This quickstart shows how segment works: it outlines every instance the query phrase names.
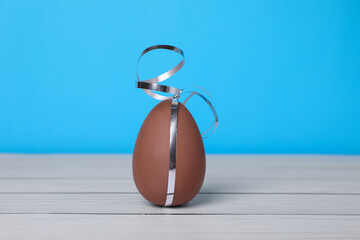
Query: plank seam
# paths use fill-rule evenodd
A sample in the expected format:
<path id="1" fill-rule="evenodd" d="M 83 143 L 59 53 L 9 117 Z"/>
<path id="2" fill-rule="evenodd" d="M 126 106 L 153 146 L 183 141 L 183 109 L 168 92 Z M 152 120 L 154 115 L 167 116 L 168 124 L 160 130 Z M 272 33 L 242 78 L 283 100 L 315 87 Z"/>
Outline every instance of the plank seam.
<path id="1" fill-rule="evenodd" d="M 357 217 L 355 216 L 360 216 L 360 214 L 265 214 L 243 213 L 239 214 L 235 213 L 68 213 L 66 212 L 62 213 L 58 212 L 48 213 L 25 213 L 27 212 L 20 213 L 2 212 L 0 215 L 118 215 L 120 216 L 125 215 L 123 216 L 139 215 L 143 216 L 150 215 L 162 215 L 195 216 L 200 216 L 204 215 L 215 216 L 352 216 Z"/>

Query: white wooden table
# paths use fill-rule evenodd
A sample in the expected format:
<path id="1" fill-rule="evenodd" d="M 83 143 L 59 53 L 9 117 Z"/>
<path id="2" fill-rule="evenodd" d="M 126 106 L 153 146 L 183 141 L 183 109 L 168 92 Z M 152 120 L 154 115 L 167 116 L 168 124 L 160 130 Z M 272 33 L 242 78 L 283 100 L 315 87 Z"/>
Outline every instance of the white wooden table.
<path id="1" fill-rule="evenodd" d="M 360 239 L 360 156 L 302 155 L 209 155 L 207 161 L 207 174 L 201 193 L 192 201 L 183 207 L 165 208 L 154 206 L 142 198 L 138 193 L 132 179 L 131 155 L 34 155 L 0 154 L 0 240 L 25 239 L 77 239 L 226 239 Z"/>

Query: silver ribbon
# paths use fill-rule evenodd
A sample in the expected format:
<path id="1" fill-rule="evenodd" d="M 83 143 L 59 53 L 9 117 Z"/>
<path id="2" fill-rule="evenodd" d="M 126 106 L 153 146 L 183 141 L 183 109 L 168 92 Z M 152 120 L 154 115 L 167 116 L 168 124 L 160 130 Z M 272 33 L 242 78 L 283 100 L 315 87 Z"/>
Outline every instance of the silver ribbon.
<path id="1" fill-rule="evenodd" d="M 173 87 L 160 84 L 159 83 L 169 78 L 177 72 L 183 67 L 185 60 L 184 56 L 184 52 L 180 49 L 174 46 L 168 45 L 155 45 L 150 47 L 149 47 L 143 51 L 138 60 L 136 70 L 136 74 L 137 78 L 136 87 L 142 89 L 150 96 L 155 99 L 160 100 L 165 100 L 177 98 L 180 98 L 182 93 L 185 94 L 190 94 L 184 101 L 183 103 L 185 106 L 189 99 L 194 96 L 198 96 L 205 101 L 211 110 L 214 116 L 214 120 L 211 125 L 207 130 L 202 133 L 203 138 L 207 138 L 211 136 L 216 130 L 218 125 L 218 117 L 215 108 L 211 102 L 204 95 L 199 92 L 195 91 L 184 91 L 185 89 L 194 88 L 198 88 L 204 91 L 210 98 L 214 103 L 214 101 L 210 93 L 203 88 L 198 86 L 191 86 L 181 89 Z M 138 69 L 139 63 L 142 57 L 147 53 L 154 50 L 159 50 L 157 49 L 162 49 L 167 50 L 174 51 L 180 54 L 184 58 L 177 65 L 168 71 L 156 77 L 149 79 L 145 80 L 141 80 L 138 73 Z M 165 96 L 154 92 L 154 91 L 168 93 L 173 95 L 171 96 Z M 204 135 L 209 132 L 213 127 L 213 131 L 209 135 L 205 136 Z"/>
<path id="2" fill-rule="evenodd" d="M 167 86 L 158 84 L 159 83 L 169 78 L 182 68 L 185 60 L 183 51 L 176 47 L 168 45 L 157 45 L 146 48 L 142 53 L 138 60 L 136 72 L 137 78 L 137 88 L 141 88 L 150 96 L 158 100 L 165 100 L 180 96 L 181 90 L 177 88 Z M 182 61 L 170 70 L 156 77 L 147 80 L 141 81 L 138 74 L 138 69 L 139 63 L 142 57 L 147 53 L 151 51 L 157 49 L 164 49 L 174 51 L 182 55 L 183 58 Z M 174 95 L 170 97 L 161 95 L 153 92 L 153 91 L 157 91 L 162 92 L 173 94 Z"/>
<path id="3" fill-rule="evenodd" d="M 165 204 L 165 206 L 172 206 L 174 195 L 175 190 L 176 168 L 176 162 L 177 134 L 177 119 L 178 107 L 178 103 L 177 99 L 173 99 L 172 102 L 171 108 L 170 127 L 170 149 L 169 164 L 168 181 L 167 194 Z"/>
<path id="4" fill-rule="evenodd" d="M 170 123 L 170 151 L 169 162 L 168 185 L 165 206 L 172 206 L 175 189 L 176 167 L 177 124 L 178 106 L 178 98 L 180 98 L 182 93 L 190 95 L 183 101 L 184 106 L 192 96 L 198 96 L 205 101 L 213 113 L 214 121 L 208 129 L 202 133 L 203 138 L 206 138 L 210 136 L 216 131 L 218 124 L 218 118 L 217 113 L 212 103 L 204 95 L 199 92 L 191 90 L 187 91 L 184 91 L 185 89 L 198 88 L 204 91 L 210 98 L 213 102 L 213 99 L 207 91 L 201 87 L 196 86 L 192 86 L 182 89 L 177 88 L 160 84 L 159 83 L 169 78 L 181 69 L 185 63 L 184 52 L 180 49 L 170 45 L 154 45 L 144 50 L 140 56 L 137 63 L 136 72 L 137 78 L 136 87 L 144 90 L 151 97 L 158 100 L 165 100 L 172 99 Z M 157 50 L 158 49 L 163 49 L 177 52 L 184 58 L 174 67 L 168 71 L 156 77 L 141 81 L 138 72 L 138 66 L 141 59 L 145 54 L 153 50 Z M 154 92 L 154 91 L 172 94 L 172 96 L 165 96 Z M 214 129 L 209 135 L 205 136 L 211 129 Z"/>

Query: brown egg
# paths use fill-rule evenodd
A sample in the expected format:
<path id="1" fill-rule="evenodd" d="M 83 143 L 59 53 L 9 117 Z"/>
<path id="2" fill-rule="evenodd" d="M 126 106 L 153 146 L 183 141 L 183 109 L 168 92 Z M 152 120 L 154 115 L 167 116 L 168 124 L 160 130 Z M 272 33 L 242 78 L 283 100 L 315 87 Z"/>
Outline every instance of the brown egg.
<path id="1" fill-rule="evenodd" d="M 144 198 L 153 203 L 159 205 L 164 206 L 167 198 L 169 170 L 170 140 L 170 130 L 171 100 L 165 100 L 155 106 L 146 118 L 139 132 L 136 142 L 133 155 L 133 175 L 136 186 Z M 196 122 L 190 113 L 184 105 L 179 103 L 178 107 L 177 138 L 175 188 L 171 206 L 175 206 L 185 204 L 196 196 L 202 186 L 205 175 L 205 153 L 202 138 Z"/>

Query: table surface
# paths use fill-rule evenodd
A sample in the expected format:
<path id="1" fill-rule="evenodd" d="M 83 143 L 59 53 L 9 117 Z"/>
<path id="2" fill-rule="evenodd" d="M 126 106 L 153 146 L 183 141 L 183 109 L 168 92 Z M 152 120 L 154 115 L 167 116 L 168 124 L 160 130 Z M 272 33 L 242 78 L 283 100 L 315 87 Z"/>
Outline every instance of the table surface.
<path id="1" fill-rule="evenodd" d="M 152 205 L 141 197 L 132 181 L 131 155 L 42 155 L 0 154 L 0 239 L 8 240 L 15 239 L 139 239 L 312 239 L 360 239 L 360 156 L 324 155 L 208 155 L 206 179 L 199 195 L 189 203 L 181 207 L 165 208 Z"/>

